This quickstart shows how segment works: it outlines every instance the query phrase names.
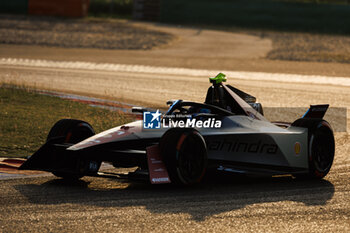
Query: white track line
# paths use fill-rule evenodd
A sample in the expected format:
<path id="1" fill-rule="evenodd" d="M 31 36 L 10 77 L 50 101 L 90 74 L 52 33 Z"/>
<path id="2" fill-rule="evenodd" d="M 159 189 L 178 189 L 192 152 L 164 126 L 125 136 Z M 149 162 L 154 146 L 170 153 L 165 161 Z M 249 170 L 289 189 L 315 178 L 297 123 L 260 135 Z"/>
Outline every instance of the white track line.
<path id="1" fill-rule="evenodd" d="M 203 77 L 214 76 L 218 73 L 221 72 L 225 73 L 228 77 L 239 79 L 247 80 L 270 81 L 293 83 L 307 83 L 344 86 L 350 86 L 350 78 L 346 77 L 332 77 L 316 75 L 307 75 L 289 74 L 277 73 L 257 72 L 235 71 L 213 70 L 196 69 L 180 68 L 162 67 L 138 65 L 129 65 L 121 64 L 103 63 L 81 62 L 77 61 L 73 62 L 57 61 L 43 60 L 27 59 L 5 58 L 0 58 L 0 65 L 26 66 L 35 67 L 52 68 L 73 69 L 77 69 L 101 71 L 130 72 L 135 73 L 149 73 L 153 74 L 193 76 L 199 76 Z"/>

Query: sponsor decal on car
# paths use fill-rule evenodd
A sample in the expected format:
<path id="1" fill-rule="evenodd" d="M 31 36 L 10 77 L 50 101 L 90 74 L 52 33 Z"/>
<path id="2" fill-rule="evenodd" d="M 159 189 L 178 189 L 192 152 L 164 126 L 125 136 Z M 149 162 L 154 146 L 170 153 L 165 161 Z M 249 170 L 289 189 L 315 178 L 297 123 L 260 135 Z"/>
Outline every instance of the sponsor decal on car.
<path id="1" fill-rule="evenodd" d="M 146 148 L 147 154 L 147 158 L 149 169 L 149 174 L 150 182 L 153 184 L 160 184 L 171 183 L 167 170 L 164 163 L 162 159 L 162 156 L 158 145 L 154 145 Z"/>
<path id="2" fill-rule="evenodd" d="M 252 142 L 247 142 L 236 140 L 230 141 L 232 140 L 214 140 L 216 141 L 212 141 L 208 142 L 208 150 L 215 151 L 237 152 L 246 153 L 267 154 L 276 154 L 278 151 L 278 146 L 274 143 L 263 143 L 262 141 Z"/>
<path id="3" fill-rule="evenodd" d="M 299 142 L 296 142 L 294 146 L 295 154 L 298 155 L 299 155 L 301 150 L 301 146 Z"/>

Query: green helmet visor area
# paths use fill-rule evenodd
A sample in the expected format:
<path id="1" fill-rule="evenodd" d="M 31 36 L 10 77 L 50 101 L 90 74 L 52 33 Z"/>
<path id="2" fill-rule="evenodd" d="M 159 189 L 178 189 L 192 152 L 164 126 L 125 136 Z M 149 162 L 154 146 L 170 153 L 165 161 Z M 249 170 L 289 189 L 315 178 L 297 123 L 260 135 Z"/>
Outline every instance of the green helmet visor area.
<path id="1" fill-rule="evenodd" d="M 215 77 L 210 77 L 209 79 L 210 83 L 216 84 L 220 84 L 220 83 L 228 81 L 227 80 L 226 75 L 222 73 L 220 73 Z"/>

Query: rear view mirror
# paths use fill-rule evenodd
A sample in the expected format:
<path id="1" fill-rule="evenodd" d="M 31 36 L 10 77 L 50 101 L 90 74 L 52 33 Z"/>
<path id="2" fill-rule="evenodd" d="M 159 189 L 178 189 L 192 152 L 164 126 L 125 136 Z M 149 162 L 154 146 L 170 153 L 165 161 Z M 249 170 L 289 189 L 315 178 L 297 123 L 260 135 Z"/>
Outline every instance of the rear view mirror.
<path id="1" fill-rule="evenodd" d="M 143 113 L 147 111 L 150 111 L 146 108 L 142 107 L 132 107 L 132 113 Z"/>

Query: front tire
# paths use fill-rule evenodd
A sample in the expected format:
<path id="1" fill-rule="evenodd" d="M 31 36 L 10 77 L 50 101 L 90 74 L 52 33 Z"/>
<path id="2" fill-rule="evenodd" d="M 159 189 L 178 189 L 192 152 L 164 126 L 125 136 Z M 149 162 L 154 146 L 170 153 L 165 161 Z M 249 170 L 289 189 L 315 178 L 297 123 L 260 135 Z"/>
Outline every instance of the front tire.
<path id="1" fill-rule="evenodd" d="M 334 159 L 335 149 L 335 143 L 333 131 L 330 125 L 327 121 L 320 119 L 315 119 L 301 118 L 294 122 L 292 126 L 307 128 L 308 130 L 308 157 L 309 173 L 301 175 L 296 175 L 296 177 L 303 178 L 314 178 L 321 179 L 326 176 L 329 172 L 331 168 Z"/>
<path id="2" fill-rule="evenodd" d="M 91 125 L 84 121 L 72 119 L 62 119 L 55 123 L 55 124 L 51 129 L 49 133 L 47 139 L 47 143 L 51 140 L 59 138 L 61 139 L 60 143 L 69 143 L 74 144 L 84 140 L 85 139 L 94 135 L 95 133 Z M 66 179 L 81 179 L 84 175 L 88 174 L 97 173 L 101 165 L 101 161 L 83 160 L 76 158 L 72 158 L 72 163 L 76 165 L 76 170 L 71 172 L 67 171 L 62 172 L 60 171 L 56 171 L 52 172 L 55 176 L 60 177 Z"/>
<path id="3" fill-rule="evenodd" d="M 160 144 L 161 153 L 172 183 L 183 185 L 192 185 L 200 182 L 205 174 L 207 166 L 207 150 L 205 141 L 201 134 L 196 129 L 184 129 L 174 128 L 169 130 L 161 137 Z"/>

